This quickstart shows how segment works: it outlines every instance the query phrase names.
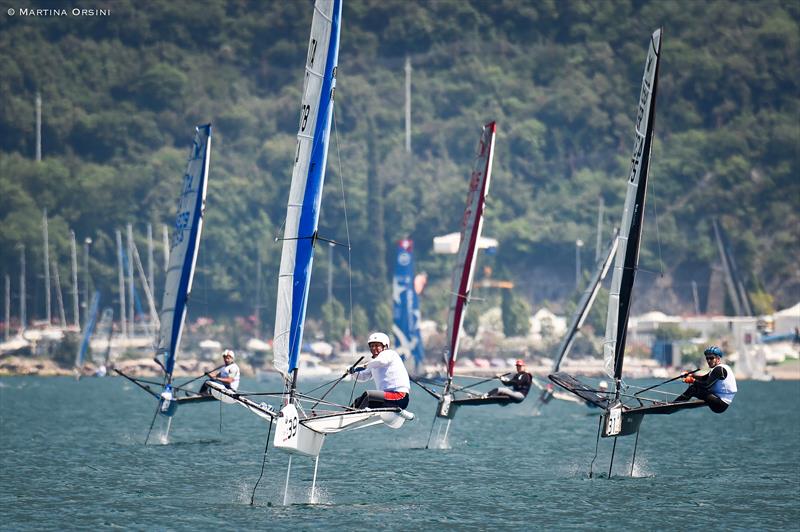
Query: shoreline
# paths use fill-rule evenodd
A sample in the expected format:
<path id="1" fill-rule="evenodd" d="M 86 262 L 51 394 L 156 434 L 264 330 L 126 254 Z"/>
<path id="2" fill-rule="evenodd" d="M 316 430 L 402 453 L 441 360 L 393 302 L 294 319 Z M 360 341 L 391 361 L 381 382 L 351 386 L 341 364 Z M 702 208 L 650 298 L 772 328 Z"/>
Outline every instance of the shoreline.
<path id="1" fill-rule="evenodd" d="M 0 377 L 31 376 L 47 377 L 76 376 L 75 368 L 63 368 L 50 359 L 15 356 L 7 356 L 0 359 Z M 162 373 L 161 368 L 151 359 L 131 359 L 117 362 L 115 368 L 131 376 L 138 377 L 159 377 Z M 180 378 L 197 377 L 218 367 L 214 362 L 206 360 L 187 359 L 177 362 L 173 376 Z M 800 360 L 792 360 L 767 367 L 767 375 L 776 381 L 800 380 Z M 458 375 L 481 377 L 489 377 L 495 374 L 513 371 L 513 368 L 490 367 L 492 368 L 460 368 Z M 601 378 L 605 377 L 597 368 L 574 365 L 565 367 L 566 372 L 578 375 Z M 641 369 L 632 375 L 628 379 L 653 378 L 662 378 L 662 374 Z M 546 379 L 550 368 L 531 365 L 527 370 L 536 377 Z M 241 360 L 238 364 L 244 377 L 252 378 L 256 377 L 256 369 Z M 81 372 L 81 376 L 94 377 L 97 367 L 88 363 Z M 332 375 L 348 366 L 345 364 L 328 364 L 332 369 Z M 426 371 L 436 372 L 435 366 L 426 366 Z M 749 379 L 736 376 L 738 380 L 744 381 L 761 379 Z M 110 369 L 107 375 L 117 377 Z M 665 368 L 658 368 L 664 371 L 671 371 Z"/>

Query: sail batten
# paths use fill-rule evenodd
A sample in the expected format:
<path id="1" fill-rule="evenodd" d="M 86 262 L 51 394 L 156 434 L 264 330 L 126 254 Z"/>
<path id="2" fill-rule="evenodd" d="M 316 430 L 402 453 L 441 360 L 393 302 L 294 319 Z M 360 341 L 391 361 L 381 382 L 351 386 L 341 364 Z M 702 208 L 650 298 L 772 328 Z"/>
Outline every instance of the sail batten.
<path id="1" fill-rule="evenodd" d="M 338 58 L 341 11 L 341 0 L 316 0 L 306 63 L 295 161 L 289 195 L 280 266 L 273 347 L 274 357 L 272 365 L 286 377 L 296 368 L 302 340 L 313 260 L 313 250 L 316 239 L 322 188 L 325 174 L 335 82 L 335 71 Z"/>
<path id="2" fill-rule="evenodd" d="M 656 95 L 661 41 L 661 28 L 653 32 L 645 66 L 635 128 L 635 142 L 628 177 L 628 184 L 619 237 L 619 248 L 616 259 L 609 298 L 606 333 L 604 344 L 604 366 L 606 373 L 618 383 L 622 376 L 625 344 L 633 287 L 637 271 L 644 213 L 647 183 L 654 128 Z"/>
<path id="3" fill-rule="evenodd" d="M 453 377 L 458 351 L 461 330 L 473 283 L 478 246 L 477 246 L 482 230 L 485 199 L 488 193 L 491 177 L 496 128 L 496 122 L 490 122 L 484 126 L 473 166 L 466 206 L 461 225 L 461 236 L 456 264 L 452 276 L 453 295 L 451 302 L 448 323 L 448 343 L 447 366 L 448 390 Z"/>
<path id="4" fill-rule="evenodd" d="M 174 367 L 186 315 L 188 299 L 191 291 L 202 229 L 202 218 L 204 213 L 210 157 L 211 139 L 211 124 L 195 127 L 195 136 L 184 177 L 170 245 L 169 260 L 162 303 L 158 344 L 158 353 L 163 354 L 167 382 L 171 382 Z"/>

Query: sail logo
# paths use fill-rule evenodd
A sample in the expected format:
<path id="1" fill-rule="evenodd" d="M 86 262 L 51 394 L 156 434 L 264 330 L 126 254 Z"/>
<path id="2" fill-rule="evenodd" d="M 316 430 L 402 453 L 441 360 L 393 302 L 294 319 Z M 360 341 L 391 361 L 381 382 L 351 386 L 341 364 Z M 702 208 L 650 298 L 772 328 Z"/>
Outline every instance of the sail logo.
<path id="1" fill-rule="evenodd" d="M 629 183 L 633 184 L 637 183 L 645 145 L 647 124 L 649 120 L 649 109 L 652 92 L 651 88 L 653 81 L 654 70 L 651 70 L 653 56 L 648 56 L 648 64 L 646 69 L 639 100 L 635 130 L 635 138 L 634 149 L 629 172 Z"/>
<path id="2" fill-rule="evenodd" d="M 188 211 L 178 213 L 176 217 L 175 228 L 175 232 L 173 236 L 173 240 L 171 248 L 175 247 L 184 241 L 185 237 L 185 233 L 187 228 L 189 224 L 189 220 L 190 216 Z"/>

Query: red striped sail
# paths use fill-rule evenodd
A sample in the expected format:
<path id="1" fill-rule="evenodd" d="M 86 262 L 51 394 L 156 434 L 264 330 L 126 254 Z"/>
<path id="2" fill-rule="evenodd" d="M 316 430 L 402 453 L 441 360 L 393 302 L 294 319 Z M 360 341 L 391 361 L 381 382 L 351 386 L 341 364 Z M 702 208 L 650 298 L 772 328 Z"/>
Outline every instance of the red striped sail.
<path id="1" fill-rule="evenodd" d="M 447 355 L 448 365 L 448 389 L 453 376 L 455 363 L 458 354 L 459 338 L 473 282 L 479 240 L 482 230 L 485 200 L 488 193 L 491 175 L 496 128 L 494 121 L 485 125 L 476 151 L 466 204 L 461 226 L 461 235 L 457 262 L 452 275 L 453 296 L 451 301 L 448 324 L 449 351 Z"/>

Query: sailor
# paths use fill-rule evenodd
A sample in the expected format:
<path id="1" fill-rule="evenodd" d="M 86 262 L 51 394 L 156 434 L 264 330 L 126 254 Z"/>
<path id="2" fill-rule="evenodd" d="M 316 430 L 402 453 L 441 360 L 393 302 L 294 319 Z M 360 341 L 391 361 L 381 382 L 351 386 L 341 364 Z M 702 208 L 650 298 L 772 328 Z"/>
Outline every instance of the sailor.
<path id="1" fill-rule="evenodd" d="M 703 352 L 710 370 L 706 375 L 696 376 L 688 373 L 683 380 L 690 385 L 675 401 L 684 402 L 693 397 L 700 399 L 706 402 L 711 410 L 716 413 L 723 413 L 731 403 L 737 391 L 737 387 L 735 377 L 730 367 L 720 362 L 724 354 L 721 348 L 717 346 L 710 346 Z"/>
<path id="2" fill-rule="evenodd" d="M 364 408 L 374 408 L 397 407 L 404 409 L 409 405 L 410 380 L 405 366 L 399 354 L 390 348 L 390 339 L 385 333 L 375 332 L 368 337 L 368 345 L 373 358 L 364 366 L 351 368 L 349 372 L 358 381 L 375 380 L 378 390 L 368 390 L 355 400 L 352 406 L 359 409 Z"/>
<path id="3" fill-rule="evenodd" d="M 545 388 L 540 395 L 539 400 L 542 404 L 547 404 L 553 399 L 554 395 L 554 387 L 553 383 L 547 383 Z"/>
<path id="4" fill-rule="evenodd" d="M 234 362 L 235 356 L 234 350 L 229 349 L 225 349 L 222 354 L 224 364 L 219 370 L 208 373 L 210 380 L 222 383 L 228 388 L 234 391 L 238 389 L 240 381 L 240 367 Z M 199 393 L 203 395 L 209 394 L 207 380 L 201 388 Z"/>
<path id="5" fill-rule="evenodd" d="M 596 392 L 599 397 L 607 399 L 608 397 L 608 384 L 605 380 L 601 380 L 598 384 L 598 388 Z M 588 408 L 598 408 L 598 405 L 591 401 L 586 400 L 585 403 Z"/>
<path id="6" fill-rule="evenodd" d="M 531 374 L 525 370 L 525 360 L 519 359 L 515 362 L 516 374 L 509 378 L 502 376 L 497 377 L 503 384 L 512 386 L 510 388 L 506 386 L 495 388 L 488 392 L 487 396 L 492 397 L 502 396 L 510 398 L 512 402 L 521 403 L 525 398 L 530 390 L 533 378 Z"/>

